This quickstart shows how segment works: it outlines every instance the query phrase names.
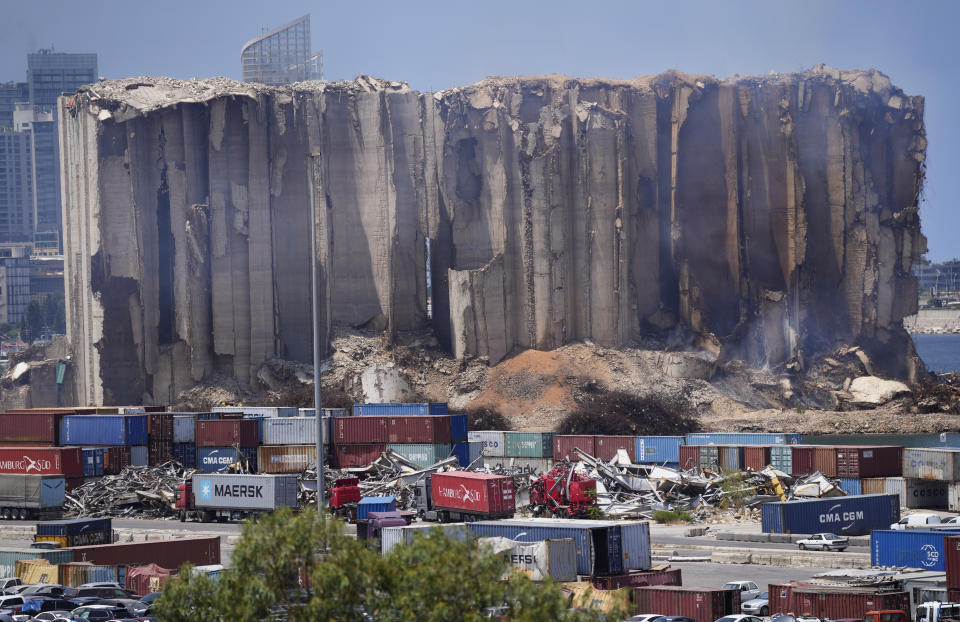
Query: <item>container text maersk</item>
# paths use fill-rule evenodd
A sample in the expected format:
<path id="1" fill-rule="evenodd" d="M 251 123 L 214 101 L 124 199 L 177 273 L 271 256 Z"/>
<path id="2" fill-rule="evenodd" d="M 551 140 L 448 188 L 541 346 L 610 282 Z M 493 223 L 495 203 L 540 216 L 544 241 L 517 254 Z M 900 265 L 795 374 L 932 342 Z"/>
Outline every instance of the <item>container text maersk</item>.
<path id="1" fill-rule="evenodd" d="M 232 485 L 214 485 L 214 495 L 218 497 L 230 497 L 239 498 L 243 497 L 250 498 L 263 498 L 263 485 L 248 485 L 234 484 Z"/>

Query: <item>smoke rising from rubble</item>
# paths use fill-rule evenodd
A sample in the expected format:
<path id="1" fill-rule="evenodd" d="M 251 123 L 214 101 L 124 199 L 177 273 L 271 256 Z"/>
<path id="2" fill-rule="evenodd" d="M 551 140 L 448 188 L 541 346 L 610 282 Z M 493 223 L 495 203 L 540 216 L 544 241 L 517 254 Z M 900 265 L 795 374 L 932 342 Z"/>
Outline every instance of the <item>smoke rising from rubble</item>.
<path id="1" fill-rule="evenodd" d="M 806 73 L 728 80 L 674 73 L 628 80 L 578 80 L 557 76 L 494 79 L 435 93 L 416 93 L 401 83 L 362 77 L 351 83 L 305 83 L 278 88 L 229 81 L 144 78 L 100 82 L 61 103 L 69 325 L 81 402 L 166 402 L 211 373 L 228 373 L 247 384 L 260 363 L 272 356 L 310 362 L 309 201 L 315 196 L 322 280 L 320 329 L 326 342 L 334 323 L 378 329 L 389 335 L 430 326 L 456 356 L 480 356 L 494 363 L 520 348 L 550 349 L 581 339 L 616 348 L 644 332 L 674 337 L 722 359 L 741 358 L 758 367 L 796 361 L 843 343 L 860 343 L 895 376 L 915 376 L 917 363 L 899 321 L 916 309 L 916 284 L 909 267 L 925 248 L 916 208 L 925 154 L 922 97 L 905 95 L 879 72 L 842 71 L 820 66 Z M 432 318 L 427 315 L 426 240 L 430 243 Z"/>

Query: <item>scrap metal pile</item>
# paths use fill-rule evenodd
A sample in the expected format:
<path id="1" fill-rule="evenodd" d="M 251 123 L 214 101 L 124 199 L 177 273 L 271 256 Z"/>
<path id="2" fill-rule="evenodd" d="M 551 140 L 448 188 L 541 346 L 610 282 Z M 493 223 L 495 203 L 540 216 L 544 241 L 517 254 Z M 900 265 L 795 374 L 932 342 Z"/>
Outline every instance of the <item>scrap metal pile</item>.
<path id="1" fill-rule="evenodd" d="M 185 468 L 177 461 L 169 461 L 161 465 L 152 467 L 126 467 L 118 475 L 108 475 L 87 483 L 66 494 L 64 510 L 66 516 L 87 517 L 158 518 L 175 515 L 173 504 L 177 487 L 192 476 L 195 470 Z"/>

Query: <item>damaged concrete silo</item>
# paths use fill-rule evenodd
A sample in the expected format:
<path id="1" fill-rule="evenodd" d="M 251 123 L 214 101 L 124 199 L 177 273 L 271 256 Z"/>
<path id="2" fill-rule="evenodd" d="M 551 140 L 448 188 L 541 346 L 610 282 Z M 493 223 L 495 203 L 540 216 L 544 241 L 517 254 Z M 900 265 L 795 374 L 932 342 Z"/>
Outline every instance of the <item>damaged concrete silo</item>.
<path id="1" fill-rule="evenodd" d="M 90 403 L 165 401 L 215 371 L 245 381 L 268 356 L 310 361 L 309 199 L 317 200 L 322 274 L 321 331 L 341 323 L 395 332 L 431 326 L 457 356 L 478 355 L 495 362 L 518 348 L 549 349 L 584 338 L 615 347 L 644 332 L 688 334 L 699 347 L 756 365 L 775 364 L 856 342 L 880 355 L 890 375 L 911 375 L 911 345 L 899 322 L 917 306 L 911 263 L 925 250 L 916 209 L 925 152 L 922 97 L 905 96 L 883 74 L 818 68 L 807 73 L 726 80 L 672 73 L 623 81 L 556 77 L 488 79 L 473 86 L 420 95 L 400 83 L 361 78 L 351 83 L 308 83 L 276 88 L 218 80 L 133 79 L 101 82 L 61 101 L 69 326 L 81 398 Z M 427 268 L 432 276 L 432 317 L 427 315 Z"/>

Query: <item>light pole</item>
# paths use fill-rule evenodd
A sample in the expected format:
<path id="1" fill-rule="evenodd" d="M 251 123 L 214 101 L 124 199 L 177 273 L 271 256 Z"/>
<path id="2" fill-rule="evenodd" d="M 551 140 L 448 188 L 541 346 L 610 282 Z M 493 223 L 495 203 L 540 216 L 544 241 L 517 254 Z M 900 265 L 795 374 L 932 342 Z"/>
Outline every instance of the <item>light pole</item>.
<path id="1" fill-rule="evenodd" d="M 317 500 L 318 510 L 323 516 L 325 503 L 325 478 L 323 462 L 324 435 L 325 429 L 322 413 L 321 384 L 320 333 L 318 301 L 319 294 L 317 244 L 317 216 L 314 180 L 316 168 L 315 164 L 318 153 L 310 153 L 308 178 L 311 224 L 311 271 L 313 354 L 316 433 L 317 491 Z"/>

